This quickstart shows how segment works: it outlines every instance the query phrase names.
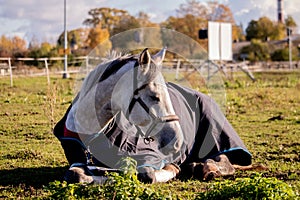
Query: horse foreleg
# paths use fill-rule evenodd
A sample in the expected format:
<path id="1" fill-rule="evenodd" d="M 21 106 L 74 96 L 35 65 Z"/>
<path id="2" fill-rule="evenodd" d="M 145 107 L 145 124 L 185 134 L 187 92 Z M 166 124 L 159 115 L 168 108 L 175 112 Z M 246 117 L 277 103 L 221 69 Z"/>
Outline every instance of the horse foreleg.
<path id="1" fill-rule="evenodd" d="M 176 177 L 179 173 L 179 168 L 172 164 L 167 164 L 169 165 L 166 165 L 163 169 L 155 171 L 155 178 L 156 182 L 166 182 Z"/>
<path id="2" fill-rule="evenodd" d="M 230 162 L 226 155 L 222 154 L 212 159 L 207 159 L 203 165 L 203 179 L 206 180 L 210 180 L 217 177 L 223 176 L 232 175 L 235 173 L 235 169 L 231 163 Z"/>
<path id="3" fill-rule="evenodd" d="M 106 182 L 107 178 L 108 177 L 102 176 L 95 176 L 88 173 L 87 174 L 87 169 L 84 168 L 86 167 L 70 167 L 68 171 L 66 173 L 64 179 L 66 181 L 69 183 L 90 183 L 99 184 L 103 184 Z"/>
<path id="4" fill-rule="evenodd" d="M 204 163 L 203 168 L 203 178 L 204 180 L 208 180 L 221 176 L 233 175 L 234 174 L 236 170 L 248 170 L 263 171 L 268 169 L 268 168 L 261 164 L 254 164 L 246 166 L 237 165 L 231 164 L 229 160 L 226 155 L 222 154 L 213 159 L 209 159 Z"/>
<path id="5" fill-rule="evenodd" d="M 254 164 L 246 166 L 234 165 L 233 166 L 236 170 L 240 170 L 244 171 L 249 170 L 259 171 L 263 171 L 268 170 L 268 168 L 262 164 L 258 163 L 259 164 Z"/>

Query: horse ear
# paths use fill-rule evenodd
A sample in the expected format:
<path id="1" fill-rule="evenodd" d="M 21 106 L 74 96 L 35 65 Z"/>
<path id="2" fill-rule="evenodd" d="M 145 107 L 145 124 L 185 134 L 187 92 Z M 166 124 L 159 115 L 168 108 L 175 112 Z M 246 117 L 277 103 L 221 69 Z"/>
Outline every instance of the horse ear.
<path id="1" fill-rule="evenodd" d="M 148 48 L 145 48 L 141 53 L 138 60 L 141 70 L 145 73 L 147 73 L 148 69 L 149 70 L 151 63 L 151 56 L 148 50 Z"/>
<path id="2" fill-rule="evenodd" d="M 166 51 L 166 47 L 163 48 L 163 49 L 158 52 L 158 53 L 153 56 L 153 59 L 157 65 L 161 65 L 165 57 Z"/>

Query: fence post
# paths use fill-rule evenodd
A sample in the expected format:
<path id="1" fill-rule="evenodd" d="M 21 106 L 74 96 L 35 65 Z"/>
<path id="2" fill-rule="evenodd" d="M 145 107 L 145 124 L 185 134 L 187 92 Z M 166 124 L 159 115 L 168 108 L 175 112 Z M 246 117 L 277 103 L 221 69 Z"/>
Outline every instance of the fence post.
<path id="1" fill-rule="evenodd" d="M 47 58 L 44 58 L 45 67 L 46 71 L 47 81 L 48 85 L 50 85 L 50 80 L 49 71 L 48 67 Z"/>
<path id="2" fill-rule="evenodd" d="M 8 60 L 8 64 L 10 73 L 10 86 L 13 87 L 13 81 L 12 68 L 11 63 L 11 59 L 9 56 Z"/>
<path id="3" fill-rule="evenodd" d="M 86 67 L 86 75 L 88 73 L 89 69 L 89 60 L 88 56 L 85 57 Z"/>
<path id="4" fill-rule="evenodd" d="M 175 80 L 178 80 L 179 76 L 179 71 L 181 63 L 180 59 L 178 59 L 177 64 L 176 71 Z"/>

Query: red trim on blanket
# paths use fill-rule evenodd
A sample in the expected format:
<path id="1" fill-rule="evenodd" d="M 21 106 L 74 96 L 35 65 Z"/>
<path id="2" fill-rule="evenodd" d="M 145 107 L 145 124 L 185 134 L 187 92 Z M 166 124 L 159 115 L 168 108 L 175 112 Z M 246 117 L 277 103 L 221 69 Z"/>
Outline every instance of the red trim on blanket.
<path id="1" fill-rule="evenodd" d="M 64 137 L 71 137 L 75 138 L 80 139 L 78 134 L 75 132 L 73 132 L 67 129 L 65 125 L 64 127 Z"/>

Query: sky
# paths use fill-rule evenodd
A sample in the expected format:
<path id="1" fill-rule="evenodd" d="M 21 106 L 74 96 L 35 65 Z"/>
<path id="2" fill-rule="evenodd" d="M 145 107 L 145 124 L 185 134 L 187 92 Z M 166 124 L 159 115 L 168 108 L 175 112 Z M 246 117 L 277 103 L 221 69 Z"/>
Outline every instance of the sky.
<path id="1" fill-rule="evenodd" d="M 46 42 L 55 43 L 58 37 L 64 30 L 64 0 L 0 0 L 0 35 L 11 37 L 16 35 L 24 39 L 28 42 L 33 38 L 39 42 L 48 41 Z M 67 6 L 67 29 L 70 30 L 83 27 L 83 21 L 89 17 L 88 12 L 91 8 L 108 7 L 127 10 L 131 15 L 135 15 L 140 11 L 147 13 L 153 22 L 161 22 L 165 20 L 170 16 L 176 16 L 176 11 L 180 5 L 186 3 L 186 0 L 99 0 L 66 0 Z M 277 20 L 277 0 L 219 0 L 218 2 L 229 6 L 234 15 L 235 20 L 237 24 L 242 24 L 245 29 L 251 20 L 258 20 L 261 16 L 266 16 L 272 20 Z M 300 6 L 295 6 L 299 0 L 283 0 L 284 4 L 284 16 L 291 15 L 294 19 L 300 28 Z M 207 0 L 198 0 L 202 2 L 207 2 Z"/>

